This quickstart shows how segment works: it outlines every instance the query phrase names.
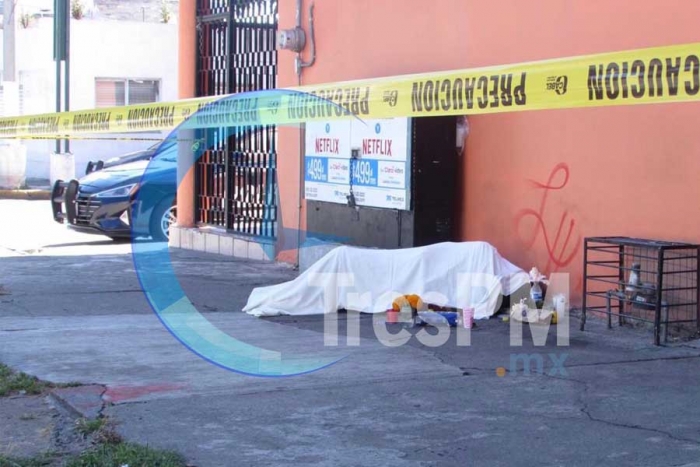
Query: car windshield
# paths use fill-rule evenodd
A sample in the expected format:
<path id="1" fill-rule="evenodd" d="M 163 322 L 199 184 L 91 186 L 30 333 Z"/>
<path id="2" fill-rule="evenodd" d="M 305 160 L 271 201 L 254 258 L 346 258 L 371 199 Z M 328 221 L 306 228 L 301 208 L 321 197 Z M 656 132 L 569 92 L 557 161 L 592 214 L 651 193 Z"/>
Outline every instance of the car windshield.
<path id="1" fill-rule="evenodd" d="M 156 151 L 157 149 L 157 153 L 153 157 L 154 160 L 166 162 L 177 162 L 177 147 L 176 140 L 169 138 L 164 141 L 159 142 L 149 148 L 149 150 Z"/>

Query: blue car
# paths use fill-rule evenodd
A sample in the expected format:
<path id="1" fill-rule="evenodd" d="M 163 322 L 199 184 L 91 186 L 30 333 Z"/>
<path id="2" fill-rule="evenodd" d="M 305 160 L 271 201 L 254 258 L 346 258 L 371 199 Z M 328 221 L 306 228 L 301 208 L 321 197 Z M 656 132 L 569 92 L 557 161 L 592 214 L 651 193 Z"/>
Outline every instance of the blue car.
<path id="1" fill-rule="evenodd" d="M 87 175 L 78 180 L 63 181 L 59 180 L 54 184 L 51 199 L 54 220 L 80 232 L 105 235 L 113 239 L 134 239 L 138 237 L 150 237 L 156 241 L 168 241 L 170 227 L 176 220 L 175 198 L 177 186 L 177 143 L 169 140 L 146 150 L 102 163 L 88 165 Z M 148 177 L 142 177 L 148 166 Z"/>

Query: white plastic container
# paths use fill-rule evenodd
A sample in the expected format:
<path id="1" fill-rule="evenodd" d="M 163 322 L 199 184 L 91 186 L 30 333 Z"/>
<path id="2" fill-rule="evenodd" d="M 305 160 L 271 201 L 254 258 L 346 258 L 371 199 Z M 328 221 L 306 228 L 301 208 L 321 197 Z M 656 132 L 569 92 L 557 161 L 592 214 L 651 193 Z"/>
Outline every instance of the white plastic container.
<path id="1" fill-rule="evenodd" d="M 560 318 L 565 315 L 567 308 L 567 297 L 563 294 L 558 294 L 553 297 L 553 310 L 558 314 L 556 315 Z"/>
<path id="2" fill-rule="evenodd" d="M 27 147 L 18 142 L 0 142 L 0 189 L 17 189 L 21 188 L 25 185 L 26 177 L 26 163 Z"/>
<path id="3" fill-rule="evenodd" d="M 71 153 L 65 153 L 61 154 L 55 153 L 51 153 L 50 158 L 50 183 L 52 188 L 57 180 L 69 181 L 75 178 L 75 156 Z"/>

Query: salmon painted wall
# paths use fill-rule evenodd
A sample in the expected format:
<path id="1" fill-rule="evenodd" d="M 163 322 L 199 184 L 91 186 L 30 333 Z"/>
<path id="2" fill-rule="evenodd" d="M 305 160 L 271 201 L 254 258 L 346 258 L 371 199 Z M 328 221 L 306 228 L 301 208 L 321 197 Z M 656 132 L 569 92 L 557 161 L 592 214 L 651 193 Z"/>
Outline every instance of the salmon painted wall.
<path id="1" fill-rule="evenodd" d="M 700 242 L 700 184 L 694 182 L 700 174 L 700 104 L 671 104 L 665 105 L 545 111 L 471 117 L 464 166 L 462 236 L 464 240 L 485 240 L 495 245 L 504 256 L 526 270 L 535 265 L 546 272 L 571 272 L 575 301 L 580 294 L 583 237 L 591 235 L 625 235 Z M 307 84 L 501 64 L 700 41 L 700 32 L 694 21 L 700 14 L 700 3 L 683 0 L 532 0 L 526 3 L 518 0 L 436 0 L 430 4 L 436 13 L 426 15 L 425 2 L 417 0 L 316 0 L 315 12 L 317 64 L 303 72 L 303 84 Z M 283 221 L 296 222 L 298 197 L 299 143 L 297 132 L 290 130 L 280 136 L 280 168 Z M 279 86 L 297 85 L 293 63 L 294 53 L 279 51 Z M 294 27 L 295 0 L 280 1 L 280 28 Z M 304 1 L 303 19 L 306 28 L 308 0 Z"/>

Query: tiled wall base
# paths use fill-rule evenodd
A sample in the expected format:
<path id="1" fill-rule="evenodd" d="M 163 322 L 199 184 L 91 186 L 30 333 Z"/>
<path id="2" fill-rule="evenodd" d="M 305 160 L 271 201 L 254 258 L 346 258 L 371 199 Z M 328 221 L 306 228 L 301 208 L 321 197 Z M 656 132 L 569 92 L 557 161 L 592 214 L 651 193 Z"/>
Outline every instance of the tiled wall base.
<path id="1" fill-rule="evenodd" d="M 275 245 L 273 240 L 239 236 L 232 234 L 196 228 L 183 228 L 172 225 L 170 234 L 169 247 L 174 248 L 179 248 L 247 259 L 265 261 L 275 261 Z"/>
<path id="2" fill-rule="evenodd" d="M 303 243 L 299 253 L 299 270 L 302 272 L 306 270 L 323 257 L 337 247 L 341 246 L 341 244 L 309 238 Z"/>

